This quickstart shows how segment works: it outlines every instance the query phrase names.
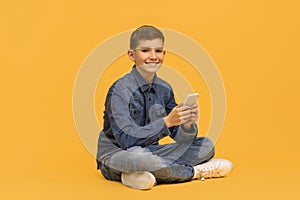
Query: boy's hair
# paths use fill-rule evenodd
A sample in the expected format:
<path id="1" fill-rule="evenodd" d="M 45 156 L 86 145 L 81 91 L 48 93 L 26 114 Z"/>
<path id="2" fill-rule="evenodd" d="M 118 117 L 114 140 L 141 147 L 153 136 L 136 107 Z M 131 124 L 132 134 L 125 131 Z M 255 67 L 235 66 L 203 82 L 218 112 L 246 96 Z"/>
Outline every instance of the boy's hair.
<path id="1" fill-rule="evenodd" d="M 146 40 L 161 39 L 164 45 L 164 36 L 162 32 L 157 28 L 153 26 L 147 25 L 143 25 L 135 30 L 131 35 L 130 40 L 130 48 L 131 50 L 135 50 L 137 46 L 139 41 L 142 40 Z"/>

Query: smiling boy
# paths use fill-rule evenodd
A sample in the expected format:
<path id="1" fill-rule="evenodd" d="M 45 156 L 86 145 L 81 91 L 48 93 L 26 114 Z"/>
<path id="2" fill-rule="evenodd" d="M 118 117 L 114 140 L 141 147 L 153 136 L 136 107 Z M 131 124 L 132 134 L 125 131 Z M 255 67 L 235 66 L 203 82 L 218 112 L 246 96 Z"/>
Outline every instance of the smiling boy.
<path id="1" fill-rule="evenodd" d="M 104 177 L 109 180 L 120 181 L 125 185 L 139 190 L 150 189 L 156 184 L 163 183 L 175 183 L 189 181 L 195 179 L 201 179 L 225 176 L 231 172 L 232 168 L 232 162 L 224 159 L 211 159 L 214 155 L 214 145 L 208 138 L 202 137 L 197 137 L 198 105 L 186 106 L 181 103 L 179 105 L 175 102 L 173 90 L 168 83 L 157 77 L 156 73 L 162 65 L 166 52 L 163 48 L 164 42 L 164 36 L 160 30 L 152 26 L 141 26 L 132 33 L 130 40 L 130 50 L 128 50 L 128 57 L 135 63 L 130 73 L 127 74 L 114 83 L 109 90 L 106 98 L 104 116 L 104 127 L 100 134 L 98 142 L 97 163 Z M 168 136 L 176 142 L 163 145 L 159 144 L 159 140 Z"/>

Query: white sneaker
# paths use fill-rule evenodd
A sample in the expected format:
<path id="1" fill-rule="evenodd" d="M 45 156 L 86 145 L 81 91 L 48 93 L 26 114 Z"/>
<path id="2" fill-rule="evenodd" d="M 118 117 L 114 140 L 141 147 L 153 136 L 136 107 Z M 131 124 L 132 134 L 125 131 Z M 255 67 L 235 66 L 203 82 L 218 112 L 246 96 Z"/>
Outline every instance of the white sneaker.
<path id="1" fill-rule="evenodd" d="M 231 172 L 233 168 L 233 164 L 228 160 L 222 159 L 213 159 L 205 163 L 195 166 L 194 167 L 194 179 L 199 179 L 204 180 L 208 178 L 222 177 L 227 175 Z"/>
<path id="2" fill-rule="evenodd" d="M 150 189 L 156 184 L 156 180 L 154 175 L 151 173 L 146 171 L 144 172 L 123 172 L 121 176 L 122 183 L 125 185 L 135 189 L 142 190 L 146 190 Z"/>

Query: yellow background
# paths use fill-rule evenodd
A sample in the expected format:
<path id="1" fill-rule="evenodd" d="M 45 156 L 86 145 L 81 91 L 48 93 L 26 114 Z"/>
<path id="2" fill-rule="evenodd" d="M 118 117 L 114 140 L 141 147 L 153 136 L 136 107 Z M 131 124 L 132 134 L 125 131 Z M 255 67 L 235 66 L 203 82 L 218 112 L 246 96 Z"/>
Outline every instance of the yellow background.
<path id="1" fill-rule="evenodd" d="M 264 0 L 245 1 L 241 0 L 205 1 L 201 0 L 171 1 L 167 0 L 137 1 L 72 1 L 68 0 L 38 1 L 12 1 L 0 2 L 0 40 L 1 50 L 0 55 L 1 69 L 0 90 L 1 132 L 0 199 L 165 199 L 181 199 L 185 198 L 206 199 L 300 199 L 299 182 L 300 177 L 299 146 L 300 135 L 299 120 L 300 107 L 299 100 L 300 96 L 299 89 L 300 3 L 295 0 L 278 1 Z M 226 178 L 172 185 L 160 185 L 147 192 L 135 191 L 123 186 L 119 183 L 106 181 L 95 169 L 96 165 L 94 159 L 82 145 L 74 125 L 72 114 L 72 92 L 76 74 L 85 58 L 94 47 L 109 37 L 122 31 L 133 29 L 143 24 L 150 24 L 176 30 L 193 38 L 205 48 L 218 66 L 224 82 L 227 94 L 227 117 L 221 137 L 217 144 L 217 156 L 231 159 L 235 166 L 234 172 Z"/>

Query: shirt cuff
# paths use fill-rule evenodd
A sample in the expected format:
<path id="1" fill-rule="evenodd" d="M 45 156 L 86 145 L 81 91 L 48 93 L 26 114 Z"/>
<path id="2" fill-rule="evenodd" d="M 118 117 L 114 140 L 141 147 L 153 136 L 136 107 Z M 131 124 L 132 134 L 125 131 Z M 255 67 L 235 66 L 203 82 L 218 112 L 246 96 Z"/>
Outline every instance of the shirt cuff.
<path id="1" fill-rule="evenodd" d="M 197 126 L 194 122 L 192 125 L 191 123 L 191 126 L 189 130 L 185 129 L 184 125 L 181 125 L 182 130 L 186 133 L 188 133 L 195 134 L 193 133 L 197 132 Z"/>
<path id="2" fill-rule="evenodd" d="M 182 124 L 179 128 L 175 137 L 174 138 L 175 141 L 179 143 L 187 142 L 191 142 L 197 135 L 198 130 L 196 125 L 194 123 L 191 128 L 191 129 L 188 130 L 184 129 L 184 127 Z"/>

